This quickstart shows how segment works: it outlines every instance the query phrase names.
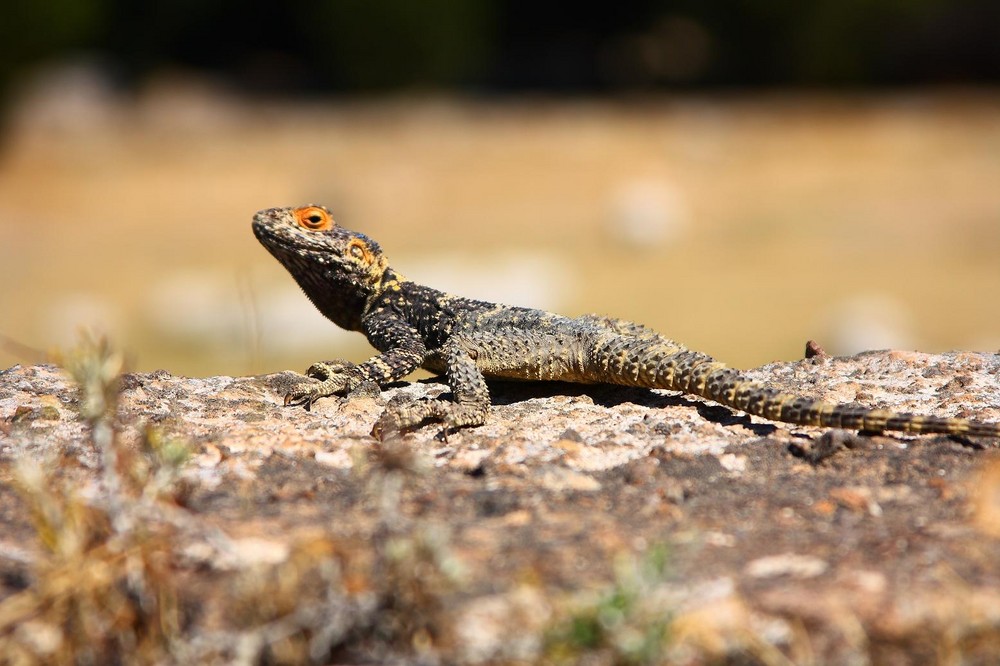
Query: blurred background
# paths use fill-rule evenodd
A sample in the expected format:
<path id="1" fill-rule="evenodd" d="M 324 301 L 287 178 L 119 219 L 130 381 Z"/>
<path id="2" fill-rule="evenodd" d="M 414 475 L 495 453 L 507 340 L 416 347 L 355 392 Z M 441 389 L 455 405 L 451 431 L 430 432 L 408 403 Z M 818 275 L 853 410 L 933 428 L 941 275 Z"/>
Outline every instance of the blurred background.
<path id="1" fill-rule="evenodd" d="M 242 2 L 214 0 L 136 3 L 119 0 L 34 0 L 5 7 L 0 41 L 0 369 L 72 342 L 81 326 L 106 332 L 129 351 L 134 369 L 202 375 L 299 369 L 325 358 L 365 359 L 370 352 L 361 335 L 342 333 L 320 316 L 250 233 L 250 217 L 259 208 L 315 202 L 331 206 L 339 222 L 375 237 L 406 276 L 461 294 L 572 313 L 599 312 L 643 322 L 738 367 L 800 357 L 807 338 L 838 354 L 873 348 L 1000 350 L 1000 4 L 994 0 L 697 0 L 573 4 L 488 0 Z"/>

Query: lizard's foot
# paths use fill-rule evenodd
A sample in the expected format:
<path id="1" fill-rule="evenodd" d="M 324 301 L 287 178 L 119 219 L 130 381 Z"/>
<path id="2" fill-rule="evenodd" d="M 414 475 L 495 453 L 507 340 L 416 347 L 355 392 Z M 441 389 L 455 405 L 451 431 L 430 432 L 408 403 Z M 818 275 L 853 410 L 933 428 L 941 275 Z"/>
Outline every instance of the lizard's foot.
<path id="1" fill-rule="evenodd" d="M 413 429 L 426 422 L 442 422 L 447 429 L 483 425 L 489 410 L 489 403 L 459 403 L 438 399 L 421 400 L 417 401 L 402 399 L 398 400 L 394 398 L 388 405 L 372 429 L 372 436 L 381 439 L 389 434 Z"/>
<path id="2" fill-rule="evenodd" d="M 306 376 L 315 381 L 300 384 L 284 396 L 284 406 L 304 406 L 308 412 L 313 403 L 320 398 L 345 394 L 365 384 L 358 367 L 353 363 L 348 361 L 339 360 L 315 363 L 307 369 Z"/>

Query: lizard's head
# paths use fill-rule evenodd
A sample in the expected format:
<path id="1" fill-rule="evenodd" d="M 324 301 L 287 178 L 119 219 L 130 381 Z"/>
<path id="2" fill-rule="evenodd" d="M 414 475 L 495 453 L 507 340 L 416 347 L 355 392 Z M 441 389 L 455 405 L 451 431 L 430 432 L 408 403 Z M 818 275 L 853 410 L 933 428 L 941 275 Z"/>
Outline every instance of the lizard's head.
<path id="1" fill-rule="evenodd" d="M 348 230 L 336 224 L 329 210 L 316 204 L 292 208 L 272 208 L 257 212 L 253 219 L 253 230 L 256 237 L 275 258 L 288 270 L 311 300 L 325 315 L 346 328 L 355 328 L 370 297 L 380 291 L 388 269 L 388 263 L 378 244 L 362 234 Z"/>

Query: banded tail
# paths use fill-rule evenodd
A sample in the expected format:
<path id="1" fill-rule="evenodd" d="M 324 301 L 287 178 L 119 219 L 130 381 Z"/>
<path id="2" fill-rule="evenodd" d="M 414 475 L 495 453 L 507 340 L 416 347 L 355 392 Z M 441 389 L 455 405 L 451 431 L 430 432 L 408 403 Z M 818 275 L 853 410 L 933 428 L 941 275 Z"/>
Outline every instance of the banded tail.
<path id="1" fill-rule="evenodd" d="M 960 418 L 931 416 L 875 409 L 852 403 L 833 403 L 785 393 L 747 378 L 737 370 L 729 368 L 707 355 L 677 347 L 660 346 L 660 355 L 653 349 L 649 350 L 656 362 L 637 369 L 635 376 L 636 384 L 648 387 L 683 391 L 709 399 L 738 410 L 775 421 L 801 425 L 848 429 L 869 432 L 895 431 L 916 434 L 940 434 L 1000 438 L 1000 423 L 983 422 Z"/>

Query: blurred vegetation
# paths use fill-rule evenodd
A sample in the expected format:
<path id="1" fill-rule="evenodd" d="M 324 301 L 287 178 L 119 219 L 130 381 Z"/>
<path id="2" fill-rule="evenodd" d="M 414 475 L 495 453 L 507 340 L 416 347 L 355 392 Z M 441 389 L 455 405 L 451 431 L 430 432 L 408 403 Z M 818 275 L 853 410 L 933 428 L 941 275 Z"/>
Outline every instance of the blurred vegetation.
<path id="1" fill-rule="evenodd" d="M 20 71 L 42 61 L 80 54 L 106 62 L 126 88 L 161 68 L 187 68 L 211 73 L 252 91 L 274 92 L 387 90 L 402 87 L 460 87 L 474 91 L 545 90 L 585 92 L 674 87 L 804 85 L 814 86 L 996 81 L 1000 76 L 1000 4 L 993 0 L 818 0 L 806 3 L 789 0 L 647 0 L 589 5 L 489 0 L 384 0 L 375 4 L 358 0 L 295 0 L 285 3 L 225 0 L 176 0 L 170 3 L 133 3 L 122 0 L 38 0 L 10 4 L 0 25 L 0 90 L 7 90 Z"/>

